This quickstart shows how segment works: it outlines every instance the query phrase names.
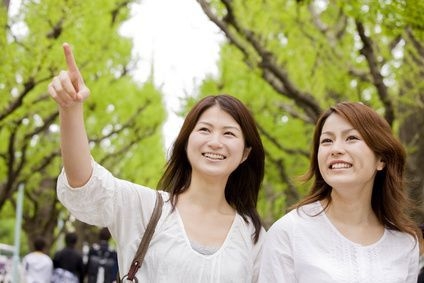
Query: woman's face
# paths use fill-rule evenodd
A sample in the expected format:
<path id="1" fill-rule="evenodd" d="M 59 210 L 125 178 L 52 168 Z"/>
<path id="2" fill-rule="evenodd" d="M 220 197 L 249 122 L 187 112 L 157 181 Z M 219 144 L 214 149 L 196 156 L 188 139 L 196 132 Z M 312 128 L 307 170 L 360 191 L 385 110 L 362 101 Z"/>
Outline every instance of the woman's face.
<path id="1" fill-rule="evenodd" d="M 342 189 L 355 188 L 372 190 L 373 183 L 377 170 L 383 170 L 384 164 L 367 145 L 358 131 L 346 120 L 337 114 L 333 113 L 328 117 L 323 126 L 319 142 L 318 155 L 318 163 L 319 169 L 324 180 L 328 184 L 334 189 Z"/>
<path id="2" fill-rule="evenodd" d="M 250 149 L 245 149 L 244 137 L 240 125 L 226 112 L 222 110 L 219 106 L 215 105 L 205 111 L 199 118 L 194 128 L 189 137 L 187 147 L 187 153 L 188 159 L 192 167 L 192 173 L 206 176 L 226 179 L 248 156 Z"/>

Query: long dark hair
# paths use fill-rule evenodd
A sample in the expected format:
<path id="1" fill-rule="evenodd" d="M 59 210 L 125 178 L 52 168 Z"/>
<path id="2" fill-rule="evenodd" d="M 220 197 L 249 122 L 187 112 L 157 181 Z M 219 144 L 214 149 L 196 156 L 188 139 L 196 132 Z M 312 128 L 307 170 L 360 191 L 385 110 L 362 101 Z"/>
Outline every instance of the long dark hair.
<path id="1" fill-rule="evenodd" d="M 158 188 L 169 192 L 171 196 L 171 202 L 174 208 L 178 200 L 178 195 L 185 191 L 190 186 L 191 178 L 192 168 L 187 157 L 186 148 L 189 137 L 202 113 L 211 107 L 217 105 L 224 111 L 228 113 L 240 125 L 245 141 L 245 147 L 250 147 L 251 149 L 247 159 L 238 166 L 229 176 L 225 189 L 225 196 L 228 203 L 235 208 L 245 221 L 251 220 L 255 228 L 254 241 L 256 243 L 259 237 L 262 224 L 258 213 L 256 209 L 258 194 L 264 175 L 264 161 L 265 157 L 263 145 L 258 132 L 255 121 L 251 113 L 241 101 L 234 97 L 226 94 L 212 96 L 208 96 L 200 100 L 190 111 L 187 115 L 180 131 L 173 145 L 169 160 L 166 165 L 165 171 L 158 184 Z"/>
<path id="2" fill-rule="evenodd" d="M 317 159 L 320 137 L 324 123 L 329 116 L 334 113 L 338 114 L 352 125 L 360 134 L 368 146 L 385 164 L 384 169 L 377 172 L 374 182 L 372 191 L 371 206 L 379 221 L 386 227 L 390 229 L 408 233 L 417 237 L 417 226 L 409 216 L 408 211 L 412 206 L 406 192 L 406 188 L 404 180 L 404 172 L 406 164 L 406 153 L 401 143 L 395 138 L 387 121 L 371 108 L 361 103 L 347 102 L 341 102 L 323 113 L 317 121 L 313 137 L 313 148 L 308 172 L 303 176 L 303 180 L 307 181 L 313 179 L 313 183 L 310 193 L 301 201 L 295 205 L 297 207 L 320 200 L 327 199 L 329 204 L 331 201 L 331 192 L 332 188 L 325 182 L 320 172 Z"/>

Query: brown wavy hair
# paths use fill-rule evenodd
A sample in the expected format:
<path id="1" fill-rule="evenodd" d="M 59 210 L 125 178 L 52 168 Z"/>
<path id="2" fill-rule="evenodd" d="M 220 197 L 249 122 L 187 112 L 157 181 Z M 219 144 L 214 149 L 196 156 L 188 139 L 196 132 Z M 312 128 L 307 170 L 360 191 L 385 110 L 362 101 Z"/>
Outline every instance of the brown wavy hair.
<path id="1" fill-rule="evenodd" d="M 331 114 L 336 113 L 349 122 L 361 135 L 367 145 L 385 164 L 384 169 L 377 172 L 373 185 L 371 203 L 372 208 L 378 219 L 386 228 L 408 233 L 414 237 L 420 236 L 416 223 L 411 218 L 409 214 L 409 208 L 413 207 L 411 202 L 407 195 L 404 177 L 404 172 L 406 164 L 406 152 L 402 145 L 395 137 L 387 121 L 371 108 L 359 102 L 342 102 L 332 107 L 321 115 L 316 124 L 313 139 L 313 147 L 309 169 L 306 174 L 302 177 L 303 182 L 313 179 L 312 187 L 309 194 L 302 200 L 293 207 L 298 208 L 303 205 L 317 201 L 327 199 L 327 205 L 331 202 L 331 194 L 332 188 L 325 181 L 320 172 L 317 159 L 320 137 L 324 123 Z"/>
<path id="2" fill-rule="evenodd" d="M 189 137 L 201 115 L 208 109 L 216 105 L 231 116 L 240 125 L 245 141 L 245 147 L 250 147 L 251 149 L 247 159 L 238 166 L 229 176 L 225 189 L 225 196 L 228 203 L 237 210 L 246 222 L 251 221 L 255 228 L 253 239 L 255 243 L 257 242 L 262 226 L 260 217 L 256 209 L 258 195 L 264 175 L 264 163 L 265 155 L 263 145 L 257 129 L 255 120 L 250 112 L 242 102 L 233 96 L 222 94 L 220 95 L 208 96 L 200 100 L 190 111 L 187 115 L 184 121 L 181 129 L 173 145 L 169 160 L 166 165 L 165 171 L 158 184 L 158 188 L 169 192 L 171 196 L 171 203 L 174 208 L 178 200 L 178 195 L 184 192 L 190 186 L 191 178 L 192 168 L 187 156 L 186 149 Z"/>

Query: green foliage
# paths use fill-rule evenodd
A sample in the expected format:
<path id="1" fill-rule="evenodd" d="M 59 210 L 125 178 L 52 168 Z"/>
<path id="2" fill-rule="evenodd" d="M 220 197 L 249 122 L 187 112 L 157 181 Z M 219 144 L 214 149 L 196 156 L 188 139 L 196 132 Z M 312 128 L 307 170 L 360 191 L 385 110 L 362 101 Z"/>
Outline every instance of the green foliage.
<path id="1" fill-rule="evenodd" d="M 264 1 L 244 0 L 222 1 L 200 1 L 204 9 L 225 33 L 229 43 L 222 46 L 219 77 L 206 79 L 201 88 L 202 95 L 218 92 L 225 92 L 237 96 L 251 108 L 259 125 L 267 154 L 266 175 L 258 206 L 267 226 L 285 212 L 287 208 L 308 192 L 310 184 L 301 184 L 296 177 L 307 171 L 314 122 L 321 111 L 338 102 L 346 100 L 362 102 L 371 106 L 392 123 L 394 131 L 399 134 L 412 157 L 409 164 L 410 173 L 418 185 L 423 180 L 420 168 L 424 151 L 423 134 L 424 117 L 423 78 L 424 47 L 423 42 L 423 15 L 417 7 L 419 1 L 372 1 L 366 0 L 344 1 L 286 1 L 280 0 Z M 422 185 L 409 188 L 422 198 Z"/>
<path id="2" fill-rule="evenodd" d="M 0 180 L 0 209 L 2 216 L 13 212 L 15 190 L 20 182 L 25 183 L 25 195 L 23 228 L 28 235 L 44 234 L 53 243 L 60 231 L 56 230 L 59 217 L 68 217 L 68 213 L 60 213 L 65 210 L 57 201 L 55 190 L 55 180 L 61 168 L 57 105 L 47 94 L 47 85 L 66 65 L 61 45 L 65 42 L 71 43 L 76 60 L 91 94 L 85 104 L 86 125 L 92 148 L 92 156 L 117 176 L 154 187 L 161 173 L 165 158 L 161 128 L 166 117 L 161 94 L 150 81 L 140 86 L 131 77 L 133 63 L 131 57 L 132 41 L 119 35 L 120 24 L 128 18 L 130 1 L 91 1 L 73 0 L 69 1 L 44 0 L 40 1 L 24 1 L 18 14 L 9 18 L 1 17 L 2 24 L 0 78 Z M 2 217 L 0 230 L 11 229 Z M 11 29 L 7 27 L 5 18 Z"/>

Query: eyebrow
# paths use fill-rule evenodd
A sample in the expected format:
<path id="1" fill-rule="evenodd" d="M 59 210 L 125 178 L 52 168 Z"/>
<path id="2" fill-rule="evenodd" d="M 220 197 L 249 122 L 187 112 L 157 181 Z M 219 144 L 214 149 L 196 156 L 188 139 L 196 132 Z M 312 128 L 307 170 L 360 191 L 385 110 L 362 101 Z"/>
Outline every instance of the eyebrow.
<path id="1" fill-rule="evenodd" d="M 342 134 L 345 134 L 352 131 L 358 131 L 354 128 L 350 128 L 348 129 L 344 130 L 343 129 Z M 334 132 L 330 131 L 324 131 L 326 132 L 321 132 L 321 135 L 327 134 L 328 135 L 334 135 Z"/>
<path id="2" fill-rule="evenodd" d="M 231 129 L 236 130 L 241 132 L 241 128 L 238 126 L 225 126 L 222 128 L 227 129 Z M 205 121 L 198 121 L 197 125 L 198 124 L 205 124 L 211 127 L 212 127 L 214 126 L 210 123 Z"/>

